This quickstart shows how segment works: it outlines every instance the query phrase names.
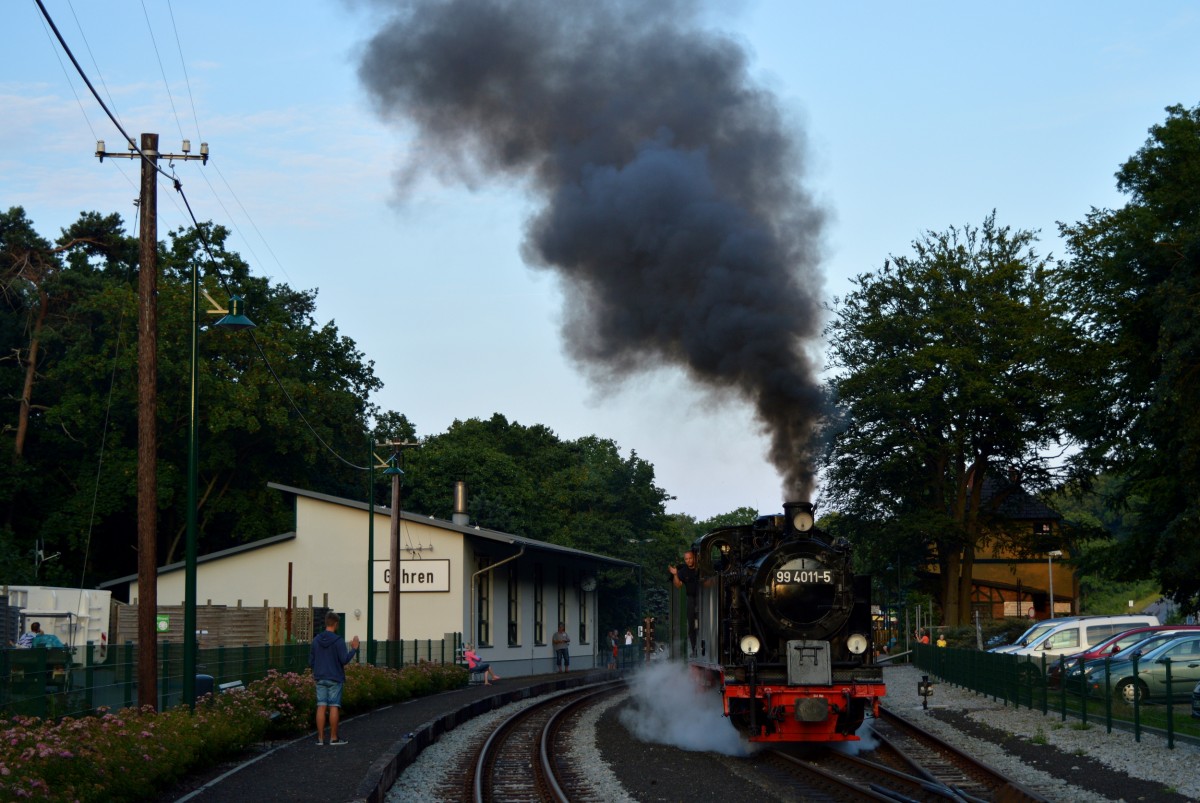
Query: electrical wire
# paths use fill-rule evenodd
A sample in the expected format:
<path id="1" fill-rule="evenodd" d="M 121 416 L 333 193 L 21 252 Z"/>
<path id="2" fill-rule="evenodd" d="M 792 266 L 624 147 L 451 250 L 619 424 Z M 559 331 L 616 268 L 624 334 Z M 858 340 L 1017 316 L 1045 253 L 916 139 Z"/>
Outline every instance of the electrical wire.
<path id="1" fill-rule="evenodd" d="M 85 32 L 76 12 L 73 3 L 68 0 L 68 6 L 70 9 L 78 31 L 94 67 L 96 73 L 99 77 L 100 83 L 104 88 L 109 104 L 115 111 L 116 107 L 115 100 L 103 77 L 103 73 L 100 69 Z"/>
<path id="2" fill-rule="evenodd" d="M 76 606 L 76 612 L 82 603 L 91 543 L 95 520 L 106 446 L 107 435 L 112 408 L 121 342 L 120 334 L 126 311 L 122 308 L 116 329 L 117 335 L 112 364 L 112 368 L 99 449 L 99 453 L 92 500 L 83 555 L 79 591 Z"/>
<path id="3" fill-rule="evenodd" d="M 342 463 L 356 470 L 369 470 L 369 466 L 360 466 L 344 458 L 320 436 L 299 407 L 275 371 L 253 331 L 250 331 L 250 337 L 269 372 L 295 412 L 315 439 L 333 456 Z M 211 263 L 215 269 L 218 263 L 213 255 L 206 234 L 196 218 L 180 182 L 176 181 L 175 188 L 181 197 L 193 224 L 201 244 Z M 215 272 L 228 294 L 233 294 L 218 268 Z"/>
<path id="4" fill-rule="evenodd" d="M 169 173 L 140 150 L 102 99 L 64 39 L 42 1 L 35 0 L 42 14 L 58 41 L 97 102 L 134 151 L 138 153 L 142 160 L 170 182 L 182 200 L 194 228 L 216 274 L 228 291 L 228 286 L 220 275 L 219 267 L 203 230 L 198 221 L 183 189 L 181 180 L 173 173 Z M 251 338 L 270 373 L 294 410 L 318 443 L 339 461 L 356 470 L 369 470 L 368 466 L 361 466 L 344 458 L 318 434 L 286 388 L 269 362 L 256 336 L 251 331 Z"/>
<path id="5" fill-rule="evenodd" d="M 169 178 L 174 178 L 146 156 L 126 131 L 114 114 L 105 103 L 97 91 L 66 42 L 41 0 L 35 0 L 44 17 L 64 51 L 93 96 L 128 144 L 131 151 L 136 152 L 145 163 L 161 174 Z"/>
<path id="6" fill-rule="evenodd" d="M 144 0 L 142 0 L 142 7 L 147 26 L 148 31 L 164 83 L 164 87 L 179 131 L 181 140 L 186 139 L 183 129 L 170 87 L 154 33 L 147 8 Z"/>
<path id="7" fill-rule="evenodd" d="M 202 143 L 203 139 L 201 134 L 198 116 L 196 111 L 194 95 L 191 88 L 185 60 L 183 55 L 181 42 L 177 25 L 174 17 L 173 8 L 173 4 L 168 0 L 167 5 L 175 38 L 177 48 L 180 58 L 181 69 L 183 73 L 186 86 L 198 137 Z"/>

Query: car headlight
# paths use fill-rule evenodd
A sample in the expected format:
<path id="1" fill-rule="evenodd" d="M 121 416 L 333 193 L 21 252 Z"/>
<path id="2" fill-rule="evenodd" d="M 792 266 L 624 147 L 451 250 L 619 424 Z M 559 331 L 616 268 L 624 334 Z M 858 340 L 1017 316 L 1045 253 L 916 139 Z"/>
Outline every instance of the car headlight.
<path id="1" fill-rule="evenodd" d="M 857 655 L 865 652 L 868 646 L 868 640 L 865 635 L 856 633 L 849 636 L 847 640 L 847 646 L 850 652 Z"/>

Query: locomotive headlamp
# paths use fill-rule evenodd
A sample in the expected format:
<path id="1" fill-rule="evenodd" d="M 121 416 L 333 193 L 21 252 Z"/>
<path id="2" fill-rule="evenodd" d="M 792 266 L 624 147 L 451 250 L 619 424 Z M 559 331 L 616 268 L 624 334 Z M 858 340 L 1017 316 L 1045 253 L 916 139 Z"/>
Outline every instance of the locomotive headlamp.
<path id="1" fill-rule="evenodd" d="M 740 640 L 739 645 L 744 654 L 752 656 L 756 654 L 759 650 L 761 645 L 757 637 L 753 635 L 746 635 Z"/>
<path id="2" fill-rule="evenodd" d="M 814 523 L 813 513 L 809 510 L 796 510 L 792 516 L 792 524 L 795 529 L 800 532 L 807 532 L 813 527 Z"/>
<path id="3" fill-rule="evenodd" d="M 868 639 L 863 634 L 855 633 L 849 636 L 847 640 L 847 647 L 851 653 L 858 655 L 866 651 L 868 644 Z"/>

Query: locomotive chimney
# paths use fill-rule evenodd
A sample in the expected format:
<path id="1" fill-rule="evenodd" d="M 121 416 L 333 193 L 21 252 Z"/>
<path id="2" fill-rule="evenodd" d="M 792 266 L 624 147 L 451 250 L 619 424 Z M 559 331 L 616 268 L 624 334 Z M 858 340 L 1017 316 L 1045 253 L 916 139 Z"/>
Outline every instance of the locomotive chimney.
<path id="1" fill-rule="evenodd" d="M 462 481 L 457 481 L 454 485 L 454 489 L 452 522 L 459 525 L 465 525 L 469 524 L 469 517 L 467 511 L 467 498 L 466 483 Z"/>

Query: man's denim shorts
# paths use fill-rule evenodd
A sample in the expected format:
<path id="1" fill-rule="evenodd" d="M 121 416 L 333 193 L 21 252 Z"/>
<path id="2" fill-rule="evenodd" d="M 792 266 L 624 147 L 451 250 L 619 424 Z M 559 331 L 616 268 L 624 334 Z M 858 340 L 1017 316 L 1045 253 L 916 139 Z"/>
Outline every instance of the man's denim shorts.
<path id="1" fill-rule="evenodd" d="M 340 707 L 343 684 L 335 681 L 325 680 L 318 680 L 316 683 L 316 702 L 317 706 Z"/>

